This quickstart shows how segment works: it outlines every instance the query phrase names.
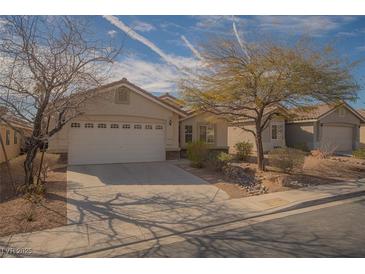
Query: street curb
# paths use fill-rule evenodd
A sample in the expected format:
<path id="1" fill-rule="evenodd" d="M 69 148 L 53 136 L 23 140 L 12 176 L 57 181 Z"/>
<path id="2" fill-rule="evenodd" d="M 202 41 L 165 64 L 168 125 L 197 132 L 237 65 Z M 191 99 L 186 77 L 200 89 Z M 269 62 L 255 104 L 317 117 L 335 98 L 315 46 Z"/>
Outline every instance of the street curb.
<path id="1" fill-rule="evenodd" d="M 365 190 L 348 193 L 330 196 L 330 197 L 321 198 L 313 200 L 294 203 L 285 206 L 264 211 L 264 212 L 253 214 L 243 218 L 239 219 L 231 220 L 223 222 L 186 230 L 181 232 L 173 233 L 154 238 L 149 238 L 129 243 L 123 244 L 119 244 L 114 246 L 110 246 L 89 251 L 66 256 L 66 258 L 71 258 L 83 256 L 105 251 L 117 248 L 127 247 L 158 239 L 162 239 L 173 236 L 177 236 L 181 235 L 211 228 L 219 226 L 226 225 L 251 219 L 260 217 L 264 217 L 273 214 L 287 212 L 291 211 L 319 205 L 342 200 L 358 197 L 365 195 Z"/>
<path id="2" fill-rule="evenodd" d="M 349 193 L 341 194 L 323 198 L 307 201 L 294 203 L 294 205 L 288 207 L 288 206 L 285 207 L 281 209 L 275 211 L 269 214 L 278 213 L 280 213 L 295 210 L 304 208 L 323 204 L 336 201 L 353 198 L 358 197 L 365 195 L 365 190 L 361 191 L 353 192 Z"/>

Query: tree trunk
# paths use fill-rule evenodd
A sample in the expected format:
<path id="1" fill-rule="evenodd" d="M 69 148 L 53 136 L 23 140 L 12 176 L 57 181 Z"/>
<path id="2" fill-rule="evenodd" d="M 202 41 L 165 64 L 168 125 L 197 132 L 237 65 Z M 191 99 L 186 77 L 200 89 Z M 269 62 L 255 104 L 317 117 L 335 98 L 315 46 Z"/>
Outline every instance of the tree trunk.
<path id="1" fill-rule="evenodd" d="M 49 95 L 47 95 L 45 100 L 43 103 L 42 107 L 37 110 L 37 112 L 36 116 L 34 120 L 33 128 L 33 132 L 29 143 L 29 148 L 27 152 L 25 162 L 24 160 L 25 181 L 25 185 L 27 189 L 28 190 L 31 185 L 34 184 L 34 171 L 33 173 L 34 160 L 37 154 L 38 150 L 42 143 L 42 142 L 38 141 L 41 136 L 42 132 L 42 125 L 43 115 L 44 109 L 45 109 L 49 99 Z"/>
<path id="2" fill-rule="evenodd" d="M 27 151 L 26 158 L 24 162 L 25 180 L 25 185 L 27 188 L 27 190 L 30 186 L 30 185 L 34 183 L 33 163 L 37 153 L 38 149 L 38 145 L 36 145 L 32 144 L 31 148 Z"/>
<path id="3" fill-rule="evenodd" d="M 260 171 L 264 171 L 265 170 L 264 159 L 264 154 L 262 140 L 262 133 L 261 128 L 260 126 L 261 122 L 257 125 L 256 126 L 256 139 L 255 137 L 257 152 L 257 162 L 258 168 Z"/>

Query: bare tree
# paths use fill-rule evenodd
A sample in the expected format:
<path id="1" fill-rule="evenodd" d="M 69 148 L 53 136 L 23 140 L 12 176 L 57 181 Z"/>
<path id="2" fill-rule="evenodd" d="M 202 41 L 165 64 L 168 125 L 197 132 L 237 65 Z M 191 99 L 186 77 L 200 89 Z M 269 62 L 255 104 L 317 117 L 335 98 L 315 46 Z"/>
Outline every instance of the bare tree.
<path id="1" fill-rule="evenodd" d="M 260 170 L 264 170 L 262 137 L 262 133 L 272 117 L 282 114 L 282 108 L 293 106 L 300 107 L 308 107 L 319 101 L 326 102 L 333 102 L 341 100 L 352 100 L 356 98 L 359 87 L 351 73 L 353 65 L 342 60 L 328 47 L 322 49 L 313 47 L 308 43 L 300 40 L 292 46 L 270 41 L 259 43 L 244 43 L 235 39 L 217 38 L 201 46 L 200 53 L 203 57 L 201 69 L 180 80 L 179 86 L 188 105 L 197 110 L 209 111 L 225 118 L 229 121 L 254 135 L 257 149 L 257 162 Z M 245 121 L 254 121 L 254 129 L 243 126 Z"/>
<path id="2" fill-rule="evenodd" d="M 0 106 L 4 107 L 13 115 L 30 123 L 33 129 L 29 142 L 29 146 L 24 164 L 25 174 L 25 184 L 28 190 L 34 182 L 33 163 L 38 151 L 50 137 L 59 131 L 71 119 L 80 114 L 78 109 L 80 105 L 94 93 L 88 89 L 97 87 L 107 80 L 109 64 L 111 64 L 121 49 L 113 47 L 111 43 L 105 44 L 92 33 L 86 21 L 78 17 L 56 16 L 52 17 L 32 16 L 3 17 L 4 22 L 0 35 L 0 56 L 1 60 L 0 75 Z M 49 118 L 55 121 L 54 126 L 46 131 Z M 0 117 L 5 123 L 7 120 Z"/>

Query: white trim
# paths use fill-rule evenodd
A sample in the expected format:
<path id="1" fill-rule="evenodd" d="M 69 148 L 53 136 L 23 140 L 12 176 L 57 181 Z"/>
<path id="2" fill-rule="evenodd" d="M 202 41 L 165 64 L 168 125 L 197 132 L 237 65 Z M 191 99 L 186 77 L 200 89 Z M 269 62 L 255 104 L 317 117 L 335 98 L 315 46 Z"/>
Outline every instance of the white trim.
<path id="1" fill-rule="evenodd" d="M 198 136 L 198 141 L 200 141 L 201 133 L 201 127 L 206 127 L 205 134 L 206 134 L 204 143 L 205 142 L 208 145 L 215 145 L 216 141 L 216 133 L 215 124 L 207 123 L 199 123 L 197 124 L 198 128 L 198 133 L 197 138 Z M 208 142 L 208 127 L 212 127 L 213 129 L 213 135 L 214 139 L 213 142 Z"/>
<path id="2" fill-rule="evenodd" d="M 193 129 L 194 128 L 192 124 L 185 124 L 181 129 L 183 132 L 184 140 L 183 140 L 185 144 L 189 144 L 188 143 L 186 140 L 186 135 L 187 135 L 186 131 L 186 127 L 191 127 L 191 133 L 188 135 L 191 135 L 191 142 L 195 141 L 194 140 L 194 136 Z"/>
<path id="3" fill-rule="evenodd" d="M 285 122 L 285 124 L 291 124 L 302 123 L 311 122 L 315 122 L 318 120 L 316 119 L 310 119 L 306 120 L 302 119 L 304 120 L 290 120 Z"/>

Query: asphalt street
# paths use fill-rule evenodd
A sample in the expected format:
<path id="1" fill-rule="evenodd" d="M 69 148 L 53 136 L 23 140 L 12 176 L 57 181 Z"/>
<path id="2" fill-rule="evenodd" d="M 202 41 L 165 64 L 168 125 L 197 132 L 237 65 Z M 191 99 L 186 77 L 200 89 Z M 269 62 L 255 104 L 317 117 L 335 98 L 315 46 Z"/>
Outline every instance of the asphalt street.
<path id="1" fill-rule="evenodd" d="M 131 253 L 119 257 L 191 257 L 195 258 L 208 257 L 319 257 L 365 257 L 365 198 L 360 201 L 331 207 L 263 222 L 233 230 L 202 236 L 186 236 L 184 241 L 162 246 L 155 246 L 154 248 L 135 253 Z"/>

